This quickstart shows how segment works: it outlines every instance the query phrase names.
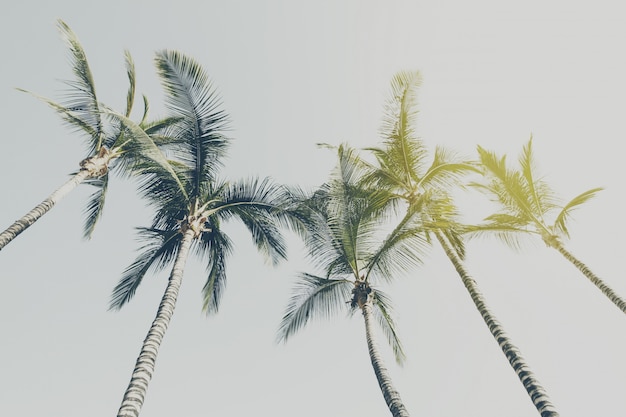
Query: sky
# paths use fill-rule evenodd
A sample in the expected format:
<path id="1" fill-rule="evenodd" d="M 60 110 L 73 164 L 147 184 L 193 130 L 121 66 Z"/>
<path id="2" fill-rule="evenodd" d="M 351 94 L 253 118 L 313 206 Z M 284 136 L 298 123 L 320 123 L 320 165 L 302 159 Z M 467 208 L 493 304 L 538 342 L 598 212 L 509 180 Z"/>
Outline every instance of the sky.
<path id="1" fill-rule="evenodd" d="M 0 229 L 4 229 L 62 184 L 85 156 L 83 142 L 45 105 L 16 87 L 59 100 L 71 75 L 67 50 L 56 27 L 57 18 L 68 22 L 86 50 L 101 101 L 121 109 L 126 91 L 123 51 L 128 49 L 136 62 L 139 92 L 148 95 L 154 117 L 164 114 L 161 91 L 153 64 L 154 51 L 173 48 L 194 57 L 210 75 L 231 118 L 233 143 L 222 174 L 226 177 L 270 176 L 280 183 L 310 187 L 322 184 L 334 163 L 333 154 L 314 145 L 319 142 L 363 147 L 377 145 L 384 104 L 393 75 L 400 70 L 418 70 L 422 73 L 417 130 L 427 147 L 444 146 L 473 159 L 478 145 L 514 159 L 532 134 L 539 171 L 565 201 L 598 185 L 606 189 L 575 213 L 566 246 L 623 297 L 626 286 L 621 260 L 626 225 L 623 221 L 623 179 L 626 98 L 626 18 L 618 1 L 355 1 L 92 1 L 58 0 L 9 2 L 0 16 L 1 77 Z M 167 271 L 146 278 L 131 303 L 118 312 L 107 311 L 110 292 L 139 249 L 133 228 L 150 224 L 151 215 L 131 183 L 114 177 L 104 215 L 91 241 L 82 240 L 82 213 L 91 190 L 82 185 L 0 253 L 0 416 L 110 416 L 116 413 L 167 280 Z M 189 261 L 176 311 L 162 346 L 141 416 L 149 417 L 182 416 L 389 416 L 369 362 L 361 316 L 312 323 L 283 346 L 274 340 L 296 273 L 311 268 L 297 239 L 289 234 L 290 260 L 273 269 L 256 253 L 241 225 L 226 224 L 236 248 L 228 264 L 228 285 L 219 315 L 207 317 L 202 313 L 200 292 L 206 275 L 199 260 Z M 623 314 L 558 253 L 531 239 L 517 253 L 488 238 L 468 242 L 466 265 L 495 313 L 546 389 L 561 416 L 623 416 L 626 405 L 626 321 Z M 408 359 L 402 368 L 394 363 L 390 349 L 382 345 L 384 359 L 411 416 L 524 417 L 538 414 L 471 301 L 458 276 L 440 248 L 433 245 L 422 265 L 383 289 L 392 296 L 400 334 Z M 491 213 L 485 196 L 468 191 L 458 202 L 467 218 L 479 219 Z"/>

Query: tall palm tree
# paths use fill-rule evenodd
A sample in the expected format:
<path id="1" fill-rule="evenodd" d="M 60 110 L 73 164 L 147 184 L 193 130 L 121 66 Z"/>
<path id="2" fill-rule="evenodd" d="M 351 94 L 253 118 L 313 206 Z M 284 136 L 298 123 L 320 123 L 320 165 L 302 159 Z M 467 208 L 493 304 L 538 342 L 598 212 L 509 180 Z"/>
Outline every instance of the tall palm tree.
<path id="1" fill-rule="evenodd" d="M 171 158 L 168 167 L 148 161 L 139 167 L 141 192 L 156 212 L 151 227 L 138 229 L 140 236 L 145 243 L 136 261 L 127 268 L 113 292 L 110 307 L 117 310 L 130 300 L 147 272 L 152 269 L 160 270 L 173 263 L 167 286 L 153 322 L 144 341 L 117 416 L 137 416 L 143 404 L 149 382 L 153 374 L 158 351 L 173 313 L 188 256 L 193 251 L 206 262 L 208 274 L 203 290 L 204 310 L 209 314 L 217 311 L 226 280 L 226 260 L 232 249 L 231 241 L 221 228 L 221 223 L 233 217 L 243 222 L 250 232 L 257 248 L 275 263 L 286 256 L 286 247 L 278 228 L 282 224 L 295 224 L 284 208 L 289 199 L 284 187 L 280 187 L 267 180 L 248 180 L 229 183 L 218 179 L 217 174 L 229 141 L 223 134 L 228 122 L 219 100 L 205 72 L 196 61 L 178 52 L 165 50 L 156 53 L 156 66 L 166 93 L 166 104 L 177 122 L 154 134 L 169 138 L 160 145 Z M 136 134 L 141 135 L 141 129 L 123 116 L 117 116 Z"/>
<path id="2" fill-rule="evenodd" d="M 567 223 L 573 211 L 595 196 L 603 188 L 593 188 L 580 194 L 564 205 L 560 207 L 554 192 L 544 180 L 537 177 L 535 171 L 535 161 L 532 149 L 532 136 L 524 147 L 519 159 L 520 170 L 507 167 L 506 156 L 499 157 L 494 153 L 478 147 L 480 160 L 487 181 L 476 186 L 490 195 L 499 203 L 501 211 L 486 218 L 485 223 L 472 230 L 477 234 L 493 233 L 514 248 L 519 248 L 517 236 L 530 234 L 540 236 L 548 247 L 554 248 L 568 260 L 612 302 L 624 313 L 626 313 L 626 301 L 621 297 L 588 267 L 565 248 L 562 239 L 569 238 Z M 552 213 L 556 214 L 553 224 L 547 219 Z"/>
<path id="3" fill-rule="evenodd" d="M 315 316 L 328 318 L 345 308 L 352 312 L 359 308 L 364 318 L 367 344 L 372 365 L 385 401 L 393 416 L 405 416 L 409 415 L 384 365 L 373 328 L 373 321 L 377 320 L 393 350 L 398 362 L 403 361 L 404 355 L 391 314 L 391 300 L 377 287 L 381 281 L 390 281 L 397 273 L 402 272 L 420 261 L 421 253 L 426 244 L 422 235 L 414 232 L 419 226 L 419 217 L 407 218 L 385 237 L 382 219 L 389 213 L 391 200 L 385 191 L 364 188 L 362 182 L 363 173 L 354 151 L 342 145 L 338 149 L 339 162 L 329 181 L 303 203 L 308 207 L 312 228 L 305 242 L 313 261 L 323 270 L 323 276 L 305 273 L 301 275 L 280 325 L 278 340 L 285 341 L 304 326 Z"/>
<path id="4" fill-rule="evenodd" d="M 88 156 L 80 162 L 78 171 L 72 174 L 71 178 L 39 204 L 0 233 L 0 250 L 45 214 L 66 195 L 81 183 L 88 183 L 97 189 L 92 195 L 85 211 L 86 216 L 84 234 L 86 238 L 90 237 L 102 212 L 109 181 L 109 170 L 113 167 L 126 172 L 133 164 L 133 160 L 142 157 L 160 158 L 160 154 L 151 139 L 144 135 L 140 137 L 134 136 L 115 119 L 108 121 L 106 114 L 109 110 L 98 101 L 93 78 L 85 53 L 77 38 L 66 23 L 59 21 L 58 26 L 69 47 L 75 80 L 67 82 L 69 88 L 66 104 L 59 104 L 51 100 L 38 96 L 57 112 L 68 125 L 84 134 L 88 145 Z M 135 67 L 130 55 L 127 51 L 125 57 L 129 87 L 126 99 L 125 117 L 130 116 L 135 98 Z M 147 113 L 147 102 L 144 98 L 145 108 Z"/>
<path id="5" fill-rule="evenodd" d="M 531 399 L 542 417 L 554 417 L 558 415 L 544 389 L 539 383 L 520 353 L 487 305 L 475 281 L 463 265 L 464 247 L 459 232 L 466 229 L 456 221 L 457 211 L 450 194 L 457 187 L 462 176 L 476 169 L 471 163 L 457 162 L 453 154 L 437 148 L 431 165 L 427 163 L 427 151 L 423 143 L 416 137 L 414 127 L 415 119 L 416 90 L 421 81 L 419 72 L 400 72 L 393 78 L 391 99 L 387 103 L 382 132 L 384 139 L 383 147 L 370 149 L 376 159 L 376 164 L 369 166 L 368 180 L 380 189 L 384 189 L 406 202 L 407 216 L 418 210 L 414 206 L 419 203 L 426 234 L 435 236 L 458 273 L 471 298 L 486 324 L 522 383 Z"/>

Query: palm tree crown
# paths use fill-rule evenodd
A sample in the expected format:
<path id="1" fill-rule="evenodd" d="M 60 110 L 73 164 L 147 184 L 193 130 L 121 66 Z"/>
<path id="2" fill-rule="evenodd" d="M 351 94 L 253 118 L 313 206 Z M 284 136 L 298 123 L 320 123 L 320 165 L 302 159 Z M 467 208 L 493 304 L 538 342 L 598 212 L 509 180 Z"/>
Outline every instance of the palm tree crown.
<path id="1" fill-rule="evenodd" d="M 301 274 L 280 326 L 278 340 L 285 341 L 315 317 L 329 318 L 345 308 L 350 312 L 360 309 L 363 313 L 366 323 L 366 332 L 373 366 L 384 396 L 393 415 L 408 415 L 389 379 L 383 366 L 370 327 L 370 316 L 375 316 L 393 350 L 397 361 L 402 362 L 404 355 L 391 314 L 391 300 L 379 288 L 380 282 L 389 282 L 400 273 L 419 263 L 426 244 L 423 234 L 416 232 L 422 228 L 419 216 L 413 217 L 393 228 L 384 227 L 386 217 L 395 212 L 394 200 L 386 191 L 368 187 L 363 181 L 363 165 L 354 150 L 342 145 L 337 148 L 339 160 L 330 180 L 305 201 L 311 222 L 306 244 L 313 262 L 323 271 L 323 275 Z"/>
<path id="2" fill-rule="evenodd" d="M 85 210 L 84 237 L 90 238 L 103 209 L 109 182 L 109 171 L 116 168 L 119 173 L 129 173 L 136 160 L 158 156 L 157 147 L 147 135 L 136 136 L 121 123 L 117 117 L 107 117 L 113 112 L 98 101 L 93 77 L 84 50 L 76 36 L 65 22 L 59 20 L 58 26 L 69 48 L 74 79 L 65 83 L 69 86 L 64 102 L 60 104 L 46 98 L 33 94 L 54 109 L 71 128 L 82 133 L 86 140 L 87 156 L 79 163 L 80 170 L 72 174 L 72 178 L 45 200 L 0 234 L 0 250 L 47 212 L 61 199 L 78 185 L 83 182 L 94 186 L 97 190 L 92 194 Z M 126 97 L 126 105 L 122 117 L 129 117 L 134 104 L 136 79 L 133 60 L 127 50 L 125 54 L 126 69 L 129 85 Z M 144 121 L 147 113 L 147 102 L 144 97 Z M 169 121 L 160 121 L 153 125 L 157 126 L 169 123 Z"/>
<path id="3" fill-rule="evenodd" d="M 519 161 L 519 169 L 514 169 L 507 166 L 506 156 L 499 157 L 494 153 L 478 146 L 478 152 L 486 182 L 473 184 L 478 188 L 492 196 L 502 210 L 487 217 L 484 223 L 471 229 L 472 235 L 489 233 L 494 234 L 513 248 L 519 248 L 518 236 L 532 234 L 540 236 L 548 247 L 552 247 L 559 252 L 578 269 L 615 305 L 626 315 L 626 300 L 621 297 L 588 267 L 566 249 L 563 243 L 563 238 L 570 238 L 567 223 L 573 211 L 594 197 L 603 188 L 594 188 L 581 193 L 564 205 L 560 205 L 555 193 L 543 179 L 537 178 L 531 138 L 523 148 Z"/>

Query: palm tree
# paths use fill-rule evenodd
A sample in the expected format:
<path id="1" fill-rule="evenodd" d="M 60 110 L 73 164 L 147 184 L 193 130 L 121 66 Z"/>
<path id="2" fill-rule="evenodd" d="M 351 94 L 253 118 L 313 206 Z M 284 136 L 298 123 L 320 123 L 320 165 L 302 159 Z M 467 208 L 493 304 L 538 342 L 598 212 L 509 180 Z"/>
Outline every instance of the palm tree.
<path id="1" fill-rule="evenodd" d="M 219 100 L 206 74 L 196 61 L 175 51 L 161 51 L 156 54 L 156 65 L 166 93 L 167 104 L 177 122 L 156 133 L 169 139 L 162 142 L 162 149 L 172 157 L 167 167 L 149 161 L 139 167 L 141 192 L 156 212 L 151 227 L 138 229 L 140 236 L 145 243 L 136 261 L 127 268 L 112 295 L 110 309 L 119 309 L 131 299 L 147 272 L 152 269 L 159 270 L 173 263 L 167 286 L 153 322 L 144 341 L 117 416 L 137 416 L 143 404 L 149 382 L 153 374 L 158 351 L 173 314 L 187 259 L 192 251 L 206 261 L 208 276 L 203 289 L 204 309 L 208 314 L 217 312 L 226 281 L 226 261 L 232 249 L 231 241 L 221 228 L 221 223 L 233 217 L 243 222 L 250 232 L 257 248 L 275 263 L 286 256 L 285 244 L 278 228 L 281 223 L 295 225 L 282 205 L 289 201 L 285 188 L 275 185 L 268 180 L 248 180 L 229 183 L 218 179 L 217 174 L 229 140 L 222 134 L 228 122 Z M 118 117 L 139 136 L 142 130 L 126 118 Z"/>
<path id="2" fill-rule="evenodd" d="M 550 400 L 521 355 L 519 349 L 513 344 L 501 325 L 488 307 L 475 281 L 465 268 L 462 260 L 464 256 L 464 245 L 459 235 L 465 228 L 456 221 L 457 211 L 450 194 L 463 175 L 476 169 L 472 164 L 464 162 L 456 162 L 454 155 L 438 147 L 431 165 L 427 165 L 427 151 L 423 143 L 416 137 L 414 127 L 415 115 L 416 89 L 421 83 L 419 72 L 400 72 L 392 79 L 392 97 L 387 103 L 382 132 L 384 139 L 383 147 L 370 149 L 376 159 L 376 165 L 369 165 L 368 180 L 378 188 L 386 190 L 406 202 L 408 217 L 417 210 L 416 205 L 421 204 L 420 212 L 423 217 L 424 232 L 435 237 L 439 242 L 458 273 L 471 298 L 486 324 L 522 383 L 541 416 L 545 417 L 558 415 Z"/>
<path id="3" fill-rule="evenodd" d="M 478 151 L 487 183 L 474 185 L 491 195 L 499 203 L 501 211 L 486 218 L 485 223 L 473 229 L 474 234 L 493 233 L 514 248 L 519 248 L 516 236 L 531 234 L 540 236 L 548 247 L 554 248 L 559 252 L 578 269 L 610 300 L 624 313 L 626 313 L 626 301 L 622 298 L 582 262 L 567 250 L 563 244 L 562 239 L 569 238 L 567 223 L 573 211 L 595 196 L 603 188 L 594 188 L 581 193 L 563 206 L 559 205 L 554 192 L 544 180 L 537 177 L 535 173 L 535 161 L 532 149 L 532 136 L 524 147 L 519 159 L 520 169 L 516 170 L 507 167 L 505 156 L 499 157 L 479 146 Z M 550 214 L 558 211 L 552 224 L 547 218 Z"/>
<path id="4" fill-rule="evenodd" d="M 104 114 L 110 111 L 97 100 L 94 81 L 83 49 L 77 38 L 66 23 L 59 21 L 58 26 L 69 47 L 75 80 L 67 82 L 70 88 L 66 103 L 62 105 L 48 99 L 38 96 L 57 112 L 69 126 L 85 134 L 88 144 L 88 156 L 80 162 L 80 169 L 72 175 L 70 179 L 39 204 L 15 222 L 0 234 L 0 250 L 45 214 L 58 202 L 81 183 L 88 183 L 97 189 L 92 195 L 85 211 L 86 217 L 84 231 L 84 237 L 89 238 L 92 234 L 95 226 L 101 215 L 109 182 L 109 170 L 113 167 L 123 172 L 128 170 L 137 158 L 155 158 L 159 161 L 160 155 L 155 145 L 148 136 L 135 137 L 115 119 L 107 124 Z M 126 99 L 125 117 L 130 116 L 135 98 L 135 67 L 130 55 L 127 51 L 125 57 L 129 87 Z M 144 97 L 145 108 L 144 119 L 147 112 L 147 102 Z M 162 123 L 154 123 L 156 127 Z"/>
<path id="5" fill-rule="evenodd" d="M 315 316 L 328 318 L 345 308 L 352 313 L 359 308 L 364 318 L 367 344 L 372 365 L 385 401 L 393 416 L 405 416 L 409 415 L 383 363 L 373 328 L 373 321 L 377 320 L 393 350 L 397 361 L 401 363 L 404 355 L 391 314 L 391 300 L 377 287 L 380 280 L 389 281 L 396 274 L 419 262 L 421 253 L 426 243 L 421 235 L 414 232 L 419 226 L 419 217 L 408 218 L 385 237 L 382 220 L 389 213 L 391 200 L 385 191 L 364 188 L 362 182 L 363 173 L 355 151 L 341 145 L 338 149 L 339 162 L 329 181 L 303 203 L 310 211 L 308 216 L 312 224 L 310 233 L 305 242 L 313 261 L 324 271 L 322 276 L 307 273 L 301 275 L 280 325 L 278 340 L 285 341 L 304 326 Z"/>

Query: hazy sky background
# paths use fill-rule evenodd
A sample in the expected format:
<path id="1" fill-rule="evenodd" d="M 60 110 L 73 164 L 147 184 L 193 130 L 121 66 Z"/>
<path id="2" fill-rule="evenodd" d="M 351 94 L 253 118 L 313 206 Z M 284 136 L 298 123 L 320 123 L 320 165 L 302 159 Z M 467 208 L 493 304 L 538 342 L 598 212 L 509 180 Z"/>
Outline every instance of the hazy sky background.
<path id="1" fill-rule="evenodd" d="M 626 103 L 626 15 L 618 1 L 312 1 L 33 1 L 5 2 L 0 18 L 1 77 L 0 230 L 7 227 L 64 182 L 85 155 L 81 137 L 70 131 L 46 105 L 14 89 L 18 87 L 61 100 L 64 80 L 72 77 L 66 48 L 55 26 L 59 17 L 72 27 L 86 50 L 101 100 L 120 109 L 127 93 L 122 51 L 129 49 L 137 64 L 138 90 L 151 98 L 153 116 L 163 115 L 162 96 L 152 61 L 156 49 L 177 49 L 196 58 L 212 77 L 232 118 L 234 143 L 223 174 L 229 178 L 270 175 L 279 182 L 311 187 L 325 181 L 334 157 L 314 144 L 348 142 L 357 147 L 375 145 L 391 77 L 401 69 L 420 69 L 424 81 L 419 93 L 419 134 L 431 150 L 441 144 L 474 158 L 477 144 L 515 159 L 532 132 L 540 171 L 565 200 L 598 185 L 607 189 L 576 213 L 567 247 L 624 297 L 624 150 Z M 149 225 L 151 214 L 136 197 L 134 185 L 114 179 L 105 213 L 92 241 L 81 241 L 82 212 L 91 189 L 83 185 L 0 253 L 0 416 L 115 416 L 166 282 L 167 272 L 146 278 L 132 302 L 120 312 L 107 312 L 109 294 L 138 248 L 133 227 Z M 290 261 L 274 269 L 264 263 L 241 226 L 229 225 L 236 247 L 228 266 L 229 283 L 219 316 L 207 318 L 202 314 L 200 293 L 206 274 L 197 261 L 189 261 L 177 309 L 161 350 L 142 416 L 381 416 L 389 415 L 369 362 L 361 316 L 313 324 L 284 345 L 275 345 L 275 336 L 295 273 L 308 267 L 294 237 Z M 626 409 L 626 317 L 559 254 L 534 240 L 518 254 L 491 239 L 469 242 L 467 265 L 496 314 L 547 390 L 562 417 L 623 416 Z M 398 326 L 409 359 L 404 367 L 395 366 L 389 348 L 382 352 L 411 416 L 517 417 L 538 415 L 441 249 L 435 246 L 420 267 L 386 289 L 394 297 Z M 460 202 L 469 219 L 489 215 L 483 195 L 469 194 Z"/>

